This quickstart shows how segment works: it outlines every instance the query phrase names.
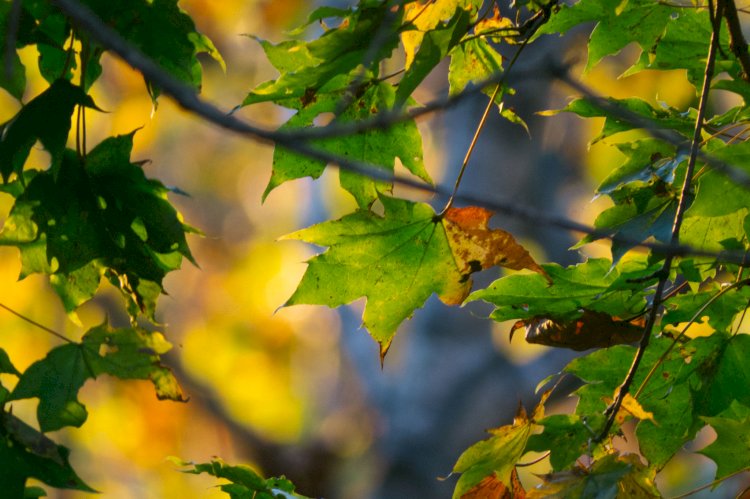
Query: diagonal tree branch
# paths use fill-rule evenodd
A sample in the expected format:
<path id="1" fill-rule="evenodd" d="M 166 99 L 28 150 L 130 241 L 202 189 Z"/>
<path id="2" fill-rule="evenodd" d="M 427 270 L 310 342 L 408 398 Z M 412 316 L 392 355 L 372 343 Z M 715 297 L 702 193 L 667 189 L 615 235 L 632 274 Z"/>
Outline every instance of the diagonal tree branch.
<path id="1" fill-rule="evenodd" d="M 707 58 L 699 106 L 694 129 L 686 172 L 681 191 L 671 233 L 671 244 L 679 244 L 679 234 L 685 212 L 688 207 L 692 180 L 698 156 L 711 82 L 713 78 L 716 55 L 720 41 L 720 25 L 723 9 L 723 1 L 719 0 L 716 8 L 709 51 Z M 604 427 L 596 440 L 601 441 L 608 435 L 625 397 L 628 393 L 650 341 L 651 335 L 663 301 L 663 295 L 675 255 L 669 254 L 665 259 L 659 274 L 659 279 L 652 302 L 651 307 L 639 346 L 630 368 L 623 382 L 619 387 L 614 402 L 605 410 L 608 417 Z M 708 2 L 713 11 L 712 2 Z"/>
<path id="2" fill-rule="evenodd" d="M 210 123 L 243 136 L 284 147 L 301 154 L 333 164 L 342 169 L 377 180 L 394 183 L 447 198 L 451 193 L 451 189 L 427 184 L 410 177 L 398 175 L 373 165 L 348 159 L 314 147 L 306 140 L 331 135 L 315 134 L 313 129 L 302 132 L 285 132 L 271 131 L 245 122 L 223 111 L 199 97 L 194 90 L 167 73 L 153 61 L 130 44 L 77 0 L 52 0 L 70 19 L 87 32 L 103 46 L 117 55 L 155 84 L 161 87 L 163 93 L 174 99 L 179 105 Z M 737 251 L 706 251 L 678 244 L 651 243 L 607 232 L 573 220 L 506 201 L 482 199 L 467 195 L 456 195 L 456 201 L 481 207 L 529 222 L 590 235 L 598 239 L 606 239 L 648 249 L 658 254 L 678 256 L 692 255 L 711 257 L 727 263 L 750 264 L 750 254 Z M 577 90 L 609 112 L 644 128 L 654 136 L 677 146 L 685 145 L 684 139 L 661 129 L 657 125 L 617 106 L 596 95 L 586 87 L 570 78 L 566 67 L 547 60 L 545 72 L 538 69 L 514 72 L 514 79 L 546 78 L 555 77 Z M 415 110 L 405 117 L 403 113 L 382 113 L 384 117 L 338 128 L 335 133 L 343 135 L 360 131 L 373 126 L 385 127 L 396 123 L 388 119 L 408 119 L 451 106 L 481 91 L 485 86 L 504 82 L 505 74 L 499 73 L 469 90 L 455 96 Z M 699 150 L 698 157 L 720 171 L 737 173 L 740 183 L 750 186 L 750 177 L 741 171 L 713 158 L 702 155 Z"/>

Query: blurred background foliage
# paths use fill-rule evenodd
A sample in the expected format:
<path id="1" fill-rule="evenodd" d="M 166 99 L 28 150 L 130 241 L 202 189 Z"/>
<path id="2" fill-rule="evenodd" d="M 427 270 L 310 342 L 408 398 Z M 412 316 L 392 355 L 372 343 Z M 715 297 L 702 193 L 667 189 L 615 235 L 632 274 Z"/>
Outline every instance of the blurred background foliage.
<path id="1" fill-rule="evenodd" d="M 436 497 L 449 497 L 454 484 L 438 482 L 464 447 L 482 437 L 484 429 L 510 421 L 519 399 L 532 403 L 531 390 L 542 375 L 553 371 L 546 364 L 564 362 L 542 347 L 507 341 L 509 325 L 480 324 L 481 309 L 449 310 L 431 301 L 397 339 L 381 373 L 376 344 L 357 328 L 356 314 L 306 306 L 279 308 L 295 289 L 313 249 L 296 242 L 275 242 L 281 235 L 353 208 L 353 201 L 338 189 L 336 175 L 326 173 L 319 181 L 299 180 L 275 190 L 262 205 L 261 196 L 270 173 L 272 146 L 240 139 L 206 125 L 162 97 L 155 112 L 140 75 L 118 60 L 105 56 L 103 77 L 93 88 L 94 100 L 107 113 L 87 113 L 88 144 L 136 129 L 134 159 L 148 159 L 147 174 L 190 194 L 171 197 L 189 223 L 205 233 L 189 240 L 200 269 L 189 264 L 167 278 L 157 314 L 175 348 L 169 359 L 191 400 L 184 404 L 157 401 L 148 383 L 100 379 L 86 384 L 80 398 L 89 407 L 89 419 L 82 428 L 63 430 L 53 437 L 73 449 L 70 461 L 89 484 L 113 498 L 222 497 L 211 477 L 180 474 L 166 456 L 203 462 L 218 454 L 227 462 L 249 462 L 267 474 L 287 474 L 304 494 L 331 497 L 413 497 L 412 492 L 432 490 Z M 505 143 L 507 157 L 553 159 L 539 164 L 564 173 L 546 175 L 524 163 L 500 166 L 490 153 L 475 160 L 504 179 L 500 185 L 489 184 L 489 193 L 512 194 L 550 211 L 559 208 L 576 220 L 590 224 L 605 199 L 590 200 L 594 188 L 620 160 L 620 153 L 606 141 L 588 148 L 587 142 L 598 133 L 601 122 L 562 115 L 538 120 L 534 112 L 563 106 L 570 95 L 565 88 L 548 85 L 532 104 L 519 102 L 519 114 L 529 121 L 531 138 L 498 122 L 485 131 L 484 141 Z M 211 37 L 227 62 L 227 72 L 207 59 L 202 95 L 228 109 L 241 102 L 251 87 L 276 75 L 250 34 L 276 42 L 314 7 L 312 0 L 184 0 L 180 4 L 194 19 L 199 30 Z M 71 322 L 40 274 L 17 281 L 20 265 L 16 249 L 0 248 L 0 302 L 75 339 L 108 316 L 115 325 L 127 325 L 114 290 L 109 290 L 78 312 L 82 326 Z M 695 103 L 695 94 L 680 72 L 646 72 L 618 80 L 635 55 L 626 50 L 582 77 L 595 90 L 619 98 L 635 96 L 683 109 Z M 435 181 L 450 184 L 484 102 L 420 122 L 428 168 Z M 21 371 L 43 355 L 57 340 L 2 311 L 3 346 Z M 664 475 L 664 493 L 680 492 L 710 480 L 714 473 L 708 460 L 694 454 L 689 462 L 673 461 Z M 543 259 L 574 261 L 584 256 L 567 250 L 559 232 L 547 239 L 532 227 L 495 220 L 498 225 L 518 231 Z M 407 344 L 420 327 L 431 332 L 429 316 L 437 309 L 439 318 L 447 314 L 454 339 L 445 349 L 426 349 Z M 579 59 L 573 74 L 583 74 L 586 33 L 577 32 L 554 44 L 540 44 L 531 60 L 543 53 Z M 458 350 L 465 339 L 480 335 L 495 368 L 487 381 L 470 377 L 477 352 Z M 285 110 L 262 104 L 241 109 L 238 114 L 273 128 L 285 120 Z M 34 48 L 21 52 L 28 72 L 27 97 L 38 94 L 46 85 L 36 71 Z M 445 67 L 440 66 L 416 96 L 423 101 L 446 93 Z M 450 427 L 436 428 L 424 414 L 457 411 L 457 407 L 471 418 L 456 418 Z M 9 119 L 19 108 L 15 100 L 0 91 L 0 122 Z M 14 413 L 30 421 L 36 408 L 29 400 L 14 404 Z M 415 438 L 428 438 L 448 459 L 425 453 Z M 488 184 L 480 164 L 469 169 L 476 185 Z M 424 465 L 421 475 L 396 462 L 409 458 Z M 409 364 L 423 361 L 430 369 L 421 380 Z M 85 493 L 49 490 L 51 497 L 88 497 Z M 585 248 L 587 256 L 609 252 L 605 243 Z M 0 194 L 1 217 L 7 216 L 12 199 Z M 443 372 L 464 373 L 469 379 L 444 381 Z M 536 467 L 525 468 L 521 479 L 532 485 Z M 518 99 L 526 99 L 524 84 L 518 84 Z M 511 380 L 524 376 L 523 383 L 502 382 L 501 376 Z"/>

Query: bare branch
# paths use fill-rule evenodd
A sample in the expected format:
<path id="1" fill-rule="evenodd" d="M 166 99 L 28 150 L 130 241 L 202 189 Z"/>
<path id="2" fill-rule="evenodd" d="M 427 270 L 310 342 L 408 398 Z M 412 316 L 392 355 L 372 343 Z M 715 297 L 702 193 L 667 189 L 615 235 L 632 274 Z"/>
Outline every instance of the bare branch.
<path id="1" fill-rule="evenodd" d="M 81 28 L 85 30 L 104 47 L 112 51 L 141 73 L 181 106 L 215 125 L 246 137 L 284 147 L 296 152 L 337 166 L 341 169 L 381 181 L 390 182 L 448 198 L 452 190 L 444 187 L 429 185 L 413 178 L 395 174 L 378 166 L 351 160 L 314 147 L 304 140 L 314 138 L 319 135 L 271 131 L 244 122 L 200 98 L 192 88 L 171 76 L 105 24 L 77 0 L 52 0 L 55 4 Z M 727 263 L 750 264 L 750 254 L 736 251 L 711 252 L 677 244 L 651 243 L 610 233 L 570 219 L 518 205 L 510 201 L 481 199 L 466 195 L 456 195 L 456 201 L 481 207 L 538 225 L 543 225 L 590 235 L 597 239 L 609 239 L 616 242 L 649 249 L 655 253 L 676 256 L 690 255 L 711 257 Z M 578 90 L 606 110 L 645 128 L 656 136 L 676 145 L 684 144 L 682 137 L 675 137 L 650 122 L 603 99 L 569 77 L 565 67 L 553 62 L 546 62 L 547 70 L 516 71 L 513 79 L 556 77 Z M 499 73 L 473 88 L 455 96 L 409 112 L 410 118 L 448 107 L 482 90 L 485 86 L 504 82 L 505 74 Z M 365 126 L 387 126 L 392 123 L 385 112 L 383 118 L 345 126 L 347 133 L 356 133 Z M 750 185 L 750 176 L 715 159 L 702 157 L 699 152 L 699 157 L 715 167 L 720 164 L 724 170 L 744 175 L 744 185 Z"/>

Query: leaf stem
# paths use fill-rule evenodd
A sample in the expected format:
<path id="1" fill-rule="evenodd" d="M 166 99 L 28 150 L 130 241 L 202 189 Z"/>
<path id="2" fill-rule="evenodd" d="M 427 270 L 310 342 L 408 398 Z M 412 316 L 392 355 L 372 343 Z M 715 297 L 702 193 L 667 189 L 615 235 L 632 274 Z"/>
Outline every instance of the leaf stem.
<path id="1" fill-rule="evenodd" d="M 541 25 L 545 17 L 541 17 L 542 22 L 539 22 L 530 28 L 530 32 L 518 48 L 511 59 L 501 79 L 496 85 L 484 110 L 463 161 L 452 192 L 445 206 L 437 217 L 443 217 L 447 211 L 451 208 L 455 200 L 457 192 L 470 159 L 480 134 L 484 127 L 490 110 L 495 103 L 495 99 L 513 67 L 534 33 Z M 504 103 L 502 101 L 499 107 L 501 112 Z"/>
<path id="2" fill-rule="evenodd" d="M 720 21 L 723 10 L 723 2 L 719 0 L 712 25 L 712 32 L 699 105 L 694 131 L 691 143 L 690 154 L 671 233 L 670 244 L 679 244 L 679 234 L 685 212 L 688 206 L 692 180 L 699 149 L 706 111 L 711 82 L 713 78 L 715 60 L 720 40 Z M 664 291 L 675 255 L 671 254 L 666 256 L 661 270 L 661 275 L 659 279 L 652 303 L 652 307 L 647 320 L 639 346 L 630 368 L 623 382 L 618 389 L 614 401 L 606 410 L 607 419 L 603 429 L 596 440 L 601 441 L 609 434 L 618 412 L 628 392 L 648 346 L 663 300 Z"/>
<path id="3" fill-rule="evenodd" d="M 485 125 L 490 110 L 494 104 L 495 99 L 501 87 L 501 83 L 498 83 L 495 87 L 476 129 L 464 158 L 451 195 L 445 206 L 438 216 L 438 217 L 442 218 L 447 211 L 451 208 L 454 202 L 456 194 L 460 185 L 468 164 L 481 132 Z M 501 102 L 499 106 L 501 110 L 504 103 Z"/>
<path id="4" fill-rule="evenodd" d="M 45 326 L 22 314 L 16 311 L 2 303 L 0 303 L 0 308 L 2 308 L 23 320 L 42 330 L 43 330 L 64 341 L 70 343 L 75 343 L 74 341 L 66 337 L 54 330 Z"/>

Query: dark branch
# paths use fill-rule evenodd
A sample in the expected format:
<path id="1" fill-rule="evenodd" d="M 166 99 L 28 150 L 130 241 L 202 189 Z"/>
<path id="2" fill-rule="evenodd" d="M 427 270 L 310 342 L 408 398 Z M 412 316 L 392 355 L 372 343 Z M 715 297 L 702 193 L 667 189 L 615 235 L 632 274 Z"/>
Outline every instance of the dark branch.
<path id="1" fill-rule="evenodd" d="M 337 166 L 341 169 L 381 181 L 390 182 L 448 198 L 452 189 L 426 184 L 413 178 L 395 174 L 378 166 L 351 160 L 314 147 L 304 140 L 318 136 L 314 134 L 275 132 L 252 125 L 240 120 L 198 97 L 194 89 L 171 76 L 105 24 L 77 0 L 53 0 L 55 4 L 81 28 L 85 30 L 104 47 L 112 51 L 137 70 L 185 109 L 220 127 L 250 138 L 279 146 Z M 569 219 L 518 205 L 509 201 L 480 199 L 465 195 L 457 195 L 455 201 L 482 207 L 529 222 L 590 235 L 597 239 L 609 239 L 615 242 L 646 248 L 656 253 L 677 256 L 691 255 L 712 257 L 727 263 L 750 264 L 750 254 L 735 251 L 711 252 L 677 244 L 651 243 L 610 233 Z M 516 71 L 514 78 L 536 78 L 553 76 L 560 79 L 600 105 L 604 109 L 645 128 L 656 137 L 676 145 L 685 144 L 681 136 L 675 137 L 654 124 L 599 97 L 582 85 L 570 79 L 565 68 L 555 63 L 547 62 L 548 71 Z M 409 113 L 413 117 L 453 105 L 493 83 L 502 82 L 505 75 L 500 72 L 471 90 Z M 744 180 L 743 185 L 750 185 L 750 176 L 720 161 L 698 154 L 702 159 L 721 171 L 733 173 Z M 348 131 L 355 133 L 365 126 L 376 126 L 372 121 L 346 125 Z M 386 126 L 394 123 L 382 121 L 379 126 Z"/>
<path id="2" fill-rule="evenodd" d="M 719 5 L 723 4 L 724 12 L 724 16 L 729 33 L 730 41 L 730 48 L 732 52 L 737 58 L 742 68 L 742 78 L 746 81 L 750 81 L 750 54 L 748 51 L 748 44 L 743 35 L 736 6 L 733 0 L 719 0 Z"/>

